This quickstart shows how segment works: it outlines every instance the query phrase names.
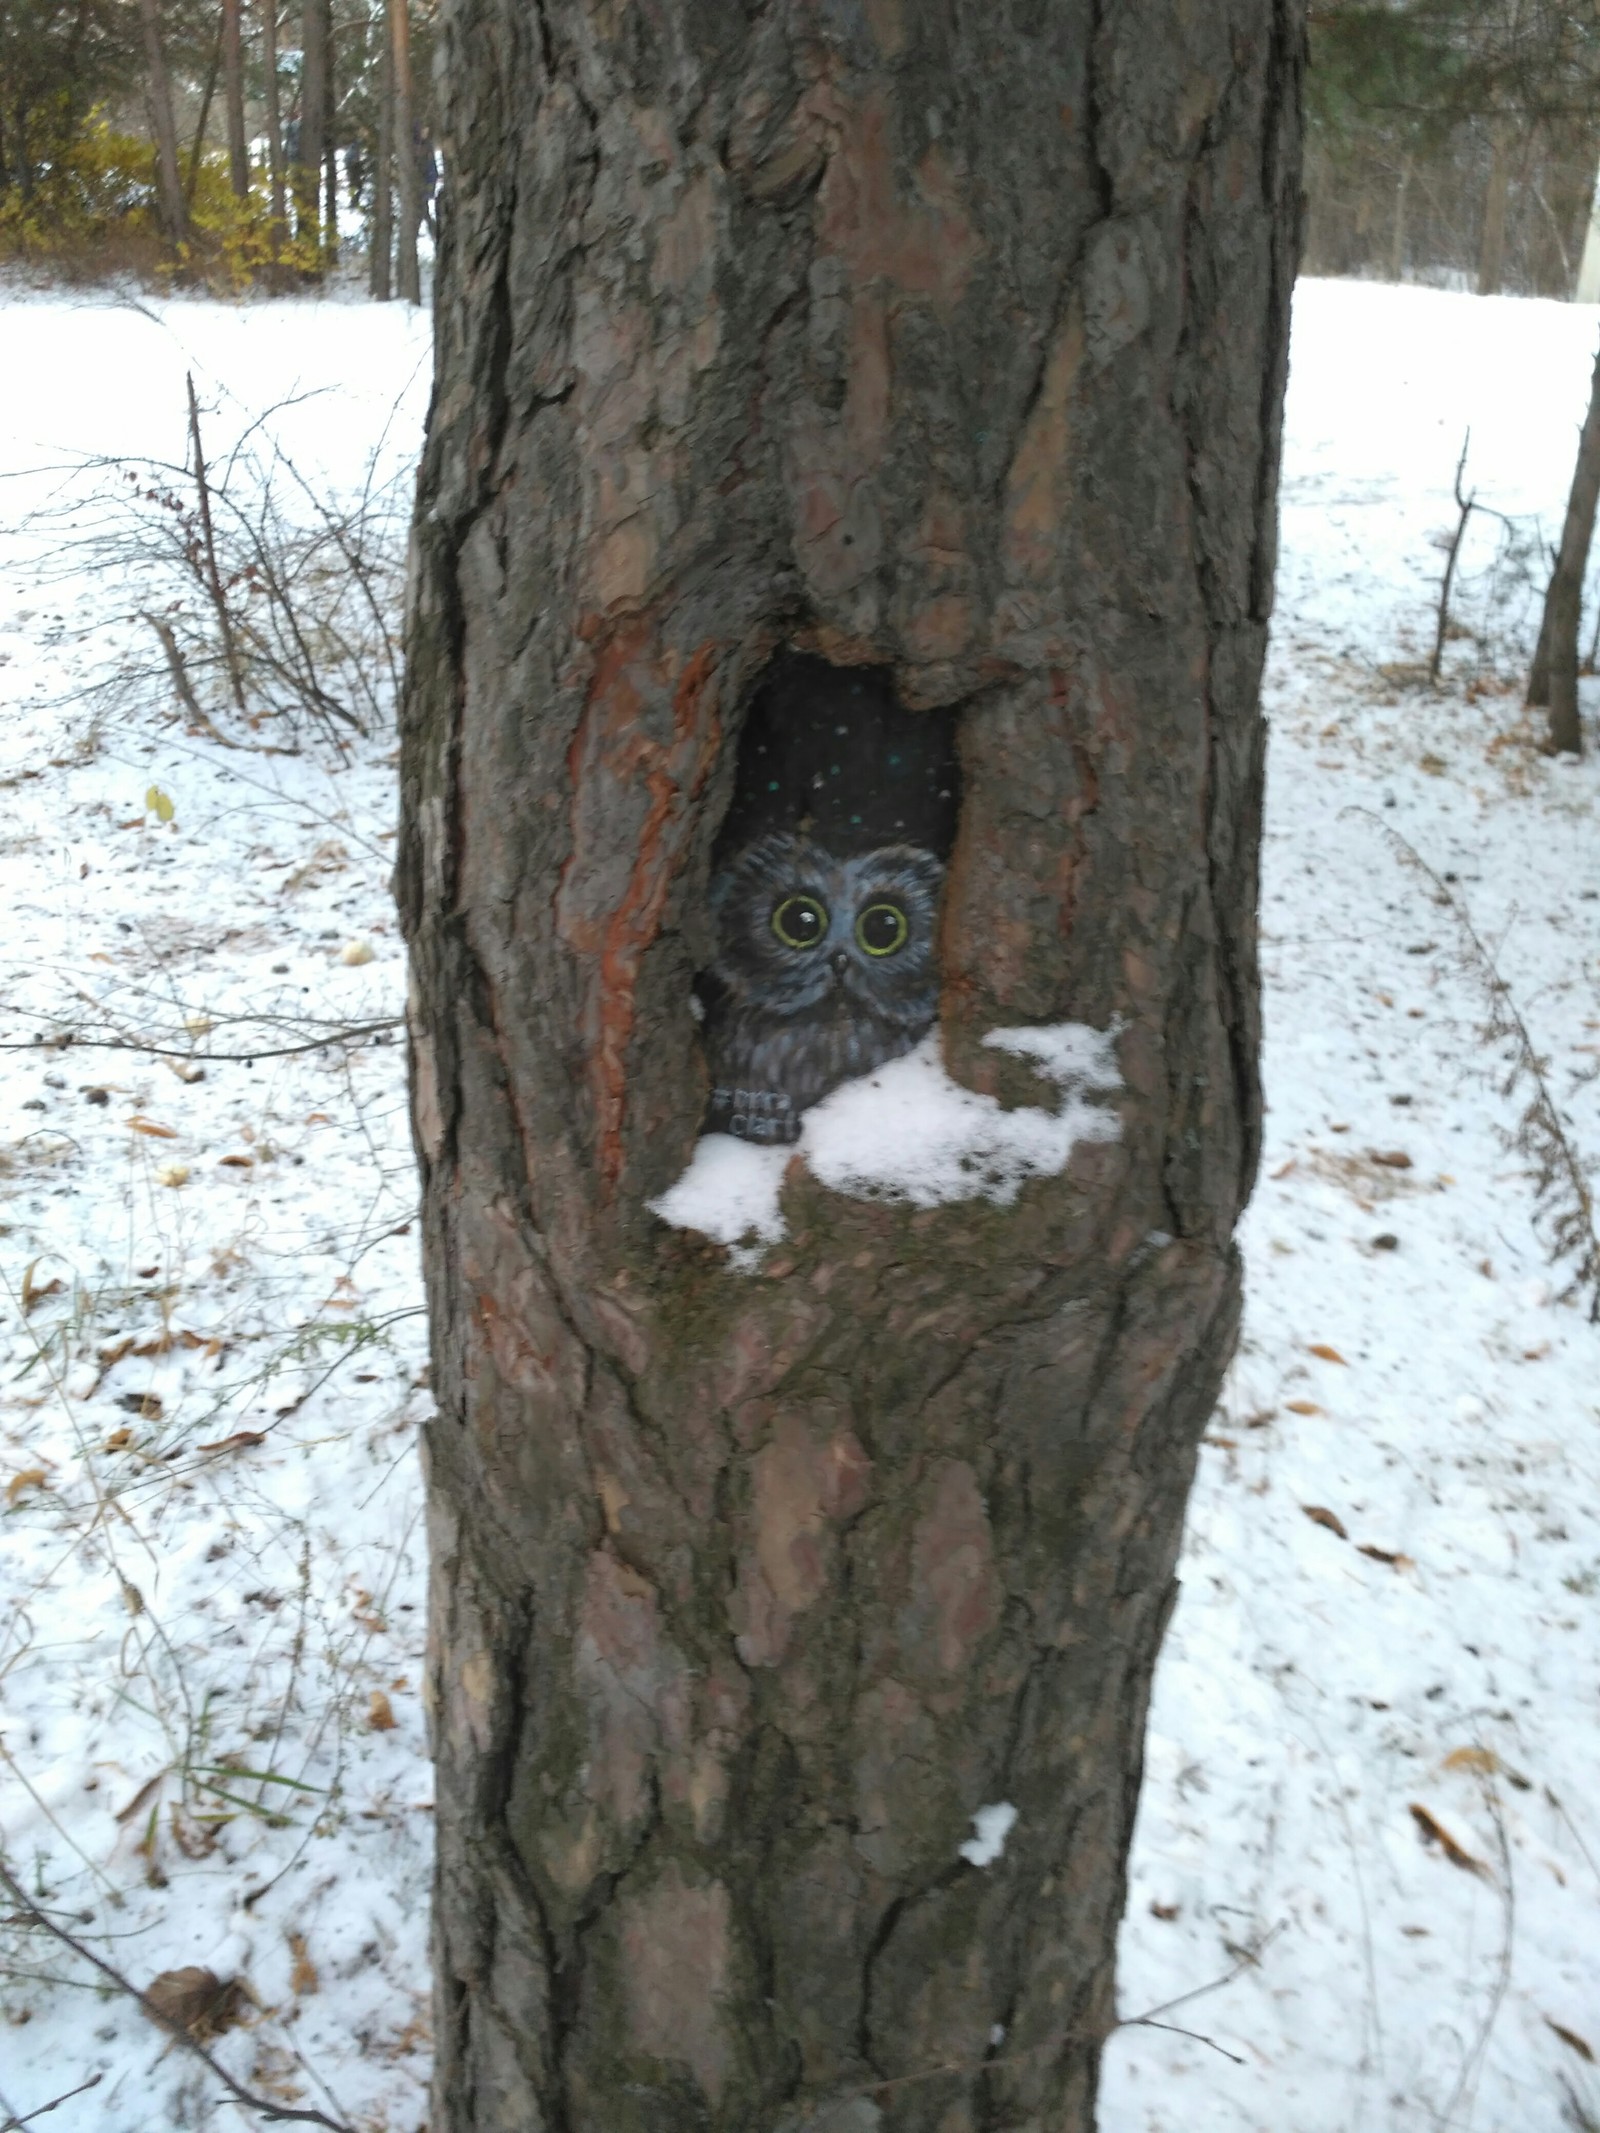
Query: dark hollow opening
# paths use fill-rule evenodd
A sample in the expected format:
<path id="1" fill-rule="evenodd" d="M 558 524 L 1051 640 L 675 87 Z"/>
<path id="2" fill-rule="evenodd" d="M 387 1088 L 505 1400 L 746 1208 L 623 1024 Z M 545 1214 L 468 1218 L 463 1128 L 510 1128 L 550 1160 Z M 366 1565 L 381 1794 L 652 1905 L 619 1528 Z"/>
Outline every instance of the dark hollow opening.
<path id="1" fill-rule="evenodd" d="M 785 651 L 776 657 L 754 693 L 741 741 L 734 794 L 715 855 L 710 900 L 715 944 L 712 965 L 696 978 L 713 1084 L 705 1129 L 769 1144 L 796 1140 L 804 1112 L 839 1086 L 911 1050 L 935 1021 L 938 996 L 938 907 L 959 810 L 955 707 L 913 711 L 899 703 L 888 668 L 835 667 L 815 656 Z"/>

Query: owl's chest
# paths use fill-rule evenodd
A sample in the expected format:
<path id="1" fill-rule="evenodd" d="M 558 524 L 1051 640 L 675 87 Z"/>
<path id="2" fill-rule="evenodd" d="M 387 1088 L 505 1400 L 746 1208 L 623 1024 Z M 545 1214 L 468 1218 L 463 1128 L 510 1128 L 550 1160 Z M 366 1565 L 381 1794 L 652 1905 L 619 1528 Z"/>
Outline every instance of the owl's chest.
<path id="1" fill-rule="evenodd" d="M 771 1091 L 786 1096 L 796 1112 L 802 1111 L 843 1081 L 864 1074 L 908 1048 L 908 1035 L 858 1003 L 842 1002 L 836 1008 L 831 1002 L 808 1014 L 784 1018 L 749 1006 L 730 1017 L 721 1029 L 712 1032 L 711 1067 L 716 1086 L 757 1094 Z"/>

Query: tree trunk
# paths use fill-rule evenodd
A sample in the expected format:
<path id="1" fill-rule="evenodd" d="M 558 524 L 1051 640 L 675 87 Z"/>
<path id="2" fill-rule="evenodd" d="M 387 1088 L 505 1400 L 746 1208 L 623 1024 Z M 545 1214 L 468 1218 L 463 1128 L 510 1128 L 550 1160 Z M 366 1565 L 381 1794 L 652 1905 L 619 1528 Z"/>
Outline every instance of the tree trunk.
<path id="1" fill-rule="evenodd" d="M 419 160 L 410 53 L 409 0 L 387 0 L 393 73 L 393 146 L 398 179 L 398 222 L 396 252 L 397 293 L 404 302 L 421 303 L 417 239 L 421 213 Z"/>
<path id="2" fill-rule="evenodd" d="M 325 142 L 323 170 L 324 224 L 324 245 L 325 255 L 330 264 L 337 260 L 339 248 L 338 233 L 338 176 L 336 147 L 331 138 Z"/>
<path id="3" fill-rule="evenodd" d="M 376 141 L 372 181 L 372 201 L 370 226 L 369 293 L 376 301 L 390 301 L 393 242 L 392 204 L 393 200 L 394 83 L 393 46 L 386 22 L 378 69 Z"/>
<path id="4" fill-rule="evenodd" d="M 219 28 L 202 93 L 197 123 L 190 150 L 185 188 L 185 205 L 192 211 L 199 170 L 204 149 L 212 102 L 222 65 L 224 44 L 223 28 Z"/>
<path id="5" fill-rule="evenodd" d="M 1583 590 L 1600 492 L 1600 355 L 1597 351 L 1588 406 L 1581 433 L 1559 550 L 1545 599 L 1540 632 L 1527 692 L 1527 703 L 1549 708 L 1549 745 L 1552 751 L 1581 755 L 1582 737 L 1578 703 L 1579 639 Z"/>
<path id="6" fill-rule="evenodd" d="M 245 122 L 241 22 L 241 0 L 223 0 L 223 64 L 231 185 L 236 198 L 246 200 L 250 191 L 250 174 Z"/>
<path id="7" fill-rule="evenodd" d="M 330 38 L 330 0 L 304 0 L 302 31 L 302 57 L 296 171 L 297 235 L 321 246 L 322 234 L 319 200 L 322 180 Z"/>
<path id="8" fill-rule="evenodd" d="M 1585 230 L 1584 242 L 1573 295 L 1576 302 L 1589 303 L 1600 301 L 1600 167 L 1597 168 Z"/>
<path id="9" fill-rule="evenodd" d="M 1290 0 L 1101 10 L 873 0 L 851 9 L 459 0 L 441 19 L 446 169 L 435 401 L 415 517 L 398 889 L 414 960 L 413 1077 L 438 1416 L 429 1431 L 431 1701 L 438 1772 L 435 2133 L 940 2133 L 1091 2128 L 1148 1701 L 1194 1463 L 1238 1321 L 1235 1222 L 1253 1179 L 1259 1124 L 1255 895 L 1263 752 L 1258 690 L 1273 577 L 1277 448 L 1299 196 L 1300 9 Z M 1047 1114 L 1054 1099 L 989 1032 L 1048 1048 L 1068 1022 L 1115 1034 L 1117 1139 L 1086 1136 L 1006 1197 L 961 1173 L 911 1203 L 825 1182 L 810 1153 L 705 1143 L 702 1157 L 773 1158 L 785 1238 L 734 1253 L 649 1211 L 694 1155 L 709 1083 L 689 987 L 718 951 L 707 889 L 722 820 L 763 791 L 745 730 L 780 754 L 803 725 L 752 692 L 782 648 L 808 655 L 809 731 L 871 740 L 878 713 L 914 749 L 955 720 L 961 799 L 941 918 L 943 1059 L 957 1082 Z M 1016 1810 L 1005 1843 L 963 1850 L 981 1808 Z"/>
<path id="10" fill-rule="evenodd" d="M 158 189 L 169 238 L 176 248 L 187 241 L 189 233 L 187 206 L 180 173 L 176 129 L 162 43 L 158 0 L 139 0 L 146 55 L 151 121 L 156 140 Z"/>
<path id="11" fill-rule="evenodd" d="M 1406 214 L 1408 193 L 1412 171 L 1412 156 L 1406 152 L 1402 157 L 1396 185 L 1391 232 L 1390 259 L 1390 279 L 1397 283 L 1403 281 L 1406 255 Z"/>
<path id="12" fill-rule="evenodd" d="M 263 59 L 270 194 L 276 242 L 285 225 L 284 149 L 278 74 L 277 0 L 262 0 Z"/>
<path id="13" fill-rule="evenodd" d="M 1484 295 L 1499 293 L 1503 282 L 1510 177 L 1511 129 L 1509 119 L 1497 116 L 1490 121 L 1491 157 L 1481 235 L 1478 283 L 1478 293 Z"/>

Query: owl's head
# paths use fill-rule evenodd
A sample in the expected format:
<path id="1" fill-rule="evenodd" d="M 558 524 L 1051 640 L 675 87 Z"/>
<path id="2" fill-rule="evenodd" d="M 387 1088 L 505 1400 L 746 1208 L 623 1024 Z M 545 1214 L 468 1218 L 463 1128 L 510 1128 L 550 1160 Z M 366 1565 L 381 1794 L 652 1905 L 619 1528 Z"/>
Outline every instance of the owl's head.
<path id="1" fill-rule="evenodd" d="M 719 870 L 710 888 L 717 947 L 712 974 L 736 1003 L 785 1017 L 820 1011 L 864 1011 L 911 1031 L 928 1025 L 937 1007 L 936 919 L 943 865 L 927 850 L 899 844 L 842 860 L 800 835 L 770 834 L 747 846 Z"/>

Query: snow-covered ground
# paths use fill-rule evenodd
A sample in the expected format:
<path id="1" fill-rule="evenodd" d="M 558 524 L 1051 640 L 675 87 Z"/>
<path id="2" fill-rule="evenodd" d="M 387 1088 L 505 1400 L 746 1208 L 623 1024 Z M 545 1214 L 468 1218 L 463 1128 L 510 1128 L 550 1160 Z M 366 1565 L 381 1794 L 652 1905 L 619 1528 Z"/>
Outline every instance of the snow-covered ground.
<path id="1" fill-rule="evenodd" d="M 1484 1033 L 1497 999 L 1442 889 L 1478 931 L 1528 1029 L 1570 1143 L 1591 1167 L 1600 1150 L 1600 808 L 1596 770 L 1540 757 L 1504 677 L 1529 618 L 1517 543 L 1558 526 L 1598 320 L 1587 308 L 1312 282 L 1299 289 L 1288 429 L 1265 888 L 1268 1150 L 1245 1234 L 1251 1289 L 1244 1346 L 1202 1460 L 1177 1610 L 1158 1682 L 1123 1954 L 1122 2007 L 1134 2016 L 1238 1973 L 1198 1998 L 1111 2040 L 1102 2117 L 1105 2133 L 1539 2132 L 1561 2126 L 1563 2081 L 1600 2100 L 1593 1952 L 1600 1940 L 1600 1335 L 1549 1260 L 1529 1155 L 1512 1145 L 1531 1091 Z M 139 1984 L 192 1965 L 243 1986 L 211 2048 L 251 2088 L 378 2133 L 425 2123 L 428 1776 L 417 1695 L 422 1615 L 413 1432 L 427 1394 L 400 1052 L 389 1028 L 317 1051 L 290 1046 L 399 1012 L 402 966 L 386 889 L 394 800 L 389 738 L 292 756 L 232 751 L 184 728 L 163 686 L 88 693 L 123 662 L 150 670 L 163 592 L 104 545 L 107 518 L 66 470 L 85 455 L 183 457 L 183 372 L 194 370 L 213 459 L 256 412 L 293 396 L 268 429 L 340 498 L 414 450 L 425 393 L 426 330 L 399 306 L 124 304 L 19 296 L 0 304 L 0 699 L 0 906 L 6 913 L 0 1071 L 0 1838 L 31 1905 Z M 237 2120 L 218 2085 L 13 1898 L 0 1891 L 0 2124 L 100 2075 L 47 2122 L 61 2133 L 144 2133 Z M 1472 428 L 1466 483 L 1514 524 L 1474 518 L 1460 612 L 1492 641 L 1452 640 L 1443 692 L 1418 688 L 1462 433 Z M 33 1041 L 73 1030 L 237 1055 L 208 1062 Z"/>

